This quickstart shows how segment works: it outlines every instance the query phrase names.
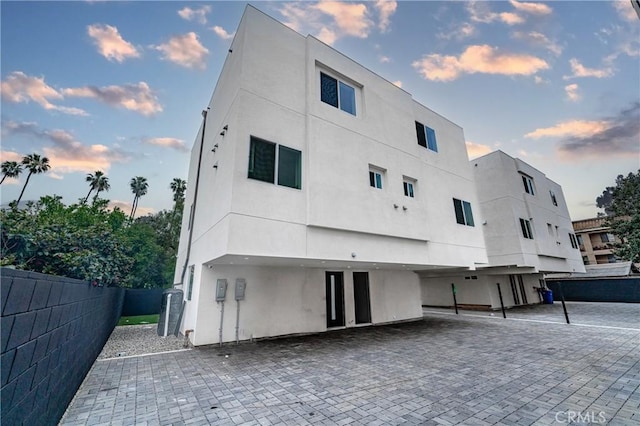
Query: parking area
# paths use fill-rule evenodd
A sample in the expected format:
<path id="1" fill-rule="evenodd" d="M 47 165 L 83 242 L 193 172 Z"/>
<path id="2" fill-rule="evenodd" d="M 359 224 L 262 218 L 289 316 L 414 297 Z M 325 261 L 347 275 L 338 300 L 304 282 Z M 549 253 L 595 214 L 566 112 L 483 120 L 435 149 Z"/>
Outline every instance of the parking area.
<path id="1" fill-rule="evenodd" d="M 510 425 L 589 424 L 640 425 L 640 304 L 599 304 L 568 302 L 571 325 L 566 325 L 560 304 L 509 310 L 505 321 L 500 312 L 467 312 L 425 308 L 423 321 L 335 331 L 323 334 L 159 354 L 96 361 L 60 424 L 69 425 L 130 425 L 233 424 L 261 425 L 338 424 Z"/>

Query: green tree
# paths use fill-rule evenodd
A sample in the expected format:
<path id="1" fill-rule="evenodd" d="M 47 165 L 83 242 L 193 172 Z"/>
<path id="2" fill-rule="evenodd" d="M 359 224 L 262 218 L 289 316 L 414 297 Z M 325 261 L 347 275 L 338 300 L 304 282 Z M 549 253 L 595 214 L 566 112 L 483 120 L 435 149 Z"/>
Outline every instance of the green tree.
<path id="1" fill-rule="evenodd" d="M 131 189 L 134 195 L 134 200 L 132 204 L 132 209 L 129 218 L 131 220 L 134 218 L 138 205 L 139 198 L 147 194 L 148 188 L 147 178 L 137 176 L 131 179 L 130 184 Z"/>
<path id="2" fill-rule="evenodd" d="M 50 169 L 49 160 L 47 157 L 41 157 L 40 155 L 33 153 L 23 157 L 22 163 L 29 171 L 27 178 L 20 194 L 16 202 L 16 207 L 20 202 L 20 201 L 29 182 L 30 177 L 34 174 L 44 173 Z"/>
<path id="3" fill-rule="evenodd" d="M 629 173 L 626 177 L 620 174 L 616 179 L 616 183 L 611 192 L 610 212 L 606 222 L 612 232 L 620 238 L 623 242 L 615 246 L 614 250 L 617 257 L 626 260 L 630 260 L 635 263 L 640 262 L 640 170 L 636 173 Z"/>
<path id="4" fill-rule="evenodd" d="M 184 200 L 187 181 L 179 178 L 174 178 L 170 185 L 170 187 L 173 193 L 174 210 L 177 210 L 178 206 L 182 206 L 184 204 Z"/>
<path id="5" fill-rule="evenodd" d="M 87 174 L 85 180 L 90 184 L 90 189 L 83 201 L 83 203 L 86 203 L 91 193 L 95 190 L 96 192 L 93 199 L 94 203 L 97 199 L 98 195 L 101 191 L 107 191 L 111 188 L 107 178 L 102 171 L 98 170 L 91 174 Z"/>
<path id="6" fill-rule="evenodd" d="M 6 161 L 1 163 L 1 171 L 3 175 L 2 179 L 0 181 L 1 185 L 7 177 L 12 178 L 17 178 L 22 171 L 22 166 L 18 162 L 12 161 Z"/>

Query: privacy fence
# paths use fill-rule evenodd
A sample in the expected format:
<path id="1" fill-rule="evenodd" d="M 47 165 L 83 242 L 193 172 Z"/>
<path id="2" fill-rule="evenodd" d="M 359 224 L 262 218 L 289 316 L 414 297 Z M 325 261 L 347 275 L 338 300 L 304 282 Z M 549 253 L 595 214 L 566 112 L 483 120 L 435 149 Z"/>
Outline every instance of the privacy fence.
<path id="1" fill-rule="evenodd" d="M 53 425 L 57 424 L 117 323 L 121 312 L 125 290 L 118 288 L 96 287 L 90 282 L 24 271 L 2 268 L 0 272 L 1 318 L 1 416 L 3 425 Z"/>
<path id="2" fill-rule="evenodd" d="M 626 277 L 624 278 L 584 279 L 546 280 L 547 286 L 553 291 L 554 299 L 559 300 L 560 288 L 561 287 L 565 300 L 570 301 L 597 302 L 625 302 L 640 303 L 640 277 Z"/>

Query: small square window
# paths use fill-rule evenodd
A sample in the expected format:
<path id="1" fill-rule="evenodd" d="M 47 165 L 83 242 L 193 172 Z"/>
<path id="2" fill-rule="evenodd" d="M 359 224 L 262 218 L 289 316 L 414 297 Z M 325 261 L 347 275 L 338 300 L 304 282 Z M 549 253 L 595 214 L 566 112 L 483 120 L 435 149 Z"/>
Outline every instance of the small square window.
<path id="1" fill-rule="evenodd" d="M 278 185 L 285 186 L 297 189 L 301 189 L 301 151 L 300 151 L 281 145 L 279 147 L 278 170 Z"/>
<path id="2" fill-rule="evenodd" d="M 369 170 L 369 174 L 370 186 L 378 189 L 382 189 L 382 173 L 378 171 Z"/>
<path id="3" fill-rule="evenodd" d="M 320 74 L 321 96 L 321 101 L 356 116 L 356 105 L 355 88 L 333 77 L 321 72 Z"/>
<path id="4" fill-rule="evenodd" d="M 274 183 L 275 169 L 276 144 L 253 137 L 251 136 L 248 175 L 249 178 L 266 182 Z"/>
<path id="5" fill-rule="evenodd" d="M 414 182 L 405 179 L 403 182 L 404 195 L 411 198 L 414 198 Z"/>
<path id="6" fill-rule="evenodd" d="M 457 223 L 460 224 L 474 227 L 474 221 L 471 206 L 469 202 L 453 198 L 454 208 Z"/>

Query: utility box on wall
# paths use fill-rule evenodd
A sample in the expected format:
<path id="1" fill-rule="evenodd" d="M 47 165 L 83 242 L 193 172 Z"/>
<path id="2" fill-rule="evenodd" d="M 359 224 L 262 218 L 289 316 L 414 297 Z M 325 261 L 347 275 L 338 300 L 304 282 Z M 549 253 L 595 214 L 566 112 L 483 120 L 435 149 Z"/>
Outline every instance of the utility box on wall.
<path id="1" fill-rule="evenodd" d="M 159 336 L 166 336 L 173 333 L 180 318 L 183 301 L 183 291 L 176 289 L 169 289 L 164 292 L 162 296 L 162 302 L 160 314 L 158 322 L 157 332 Z"/>

